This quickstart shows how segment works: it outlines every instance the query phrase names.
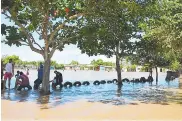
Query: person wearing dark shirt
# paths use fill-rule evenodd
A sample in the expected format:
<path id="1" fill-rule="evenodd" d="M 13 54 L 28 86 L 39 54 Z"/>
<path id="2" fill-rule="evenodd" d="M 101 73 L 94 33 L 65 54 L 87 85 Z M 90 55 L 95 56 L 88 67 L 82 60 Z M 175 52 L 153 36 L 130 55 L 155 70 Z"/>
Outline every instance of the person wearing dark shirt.
<path id="1" fill-rule="evenodd" d="M 63 78 L 62 73 L 58 72 L 59 71 L 54 71 L 54 72 L 56 75 L 53 81 L 52 82 L 52 87 L 55 88 L 56 88 L 57 85 L 61 85 L 59 86 L 62 87 Z"/>
<path id="2" fill-rule="evenodd" d="M 34 82 L 34 89 L 38 89 L 39 85 L 42 83 L 43 77 L 43 65 L 44 64 L 40 63 L 40 67 L 38 69 L 38 77 Z"/>
<path id="3" fill-rule="evenodd" d="M 27 87 L 29 90 L 32 89 L 32 88 L 29 83 L 29 79 L 27 75 L 26 75 L 22 72 L 20 72 L 20 76 L 18 77 L 19 81 L 17 81 L 17 84 L 20 85 L 17 90 L 19 90 L 19 91 L 23 88 Z M 21 82 L 20 80 L 21 78 Z"/>

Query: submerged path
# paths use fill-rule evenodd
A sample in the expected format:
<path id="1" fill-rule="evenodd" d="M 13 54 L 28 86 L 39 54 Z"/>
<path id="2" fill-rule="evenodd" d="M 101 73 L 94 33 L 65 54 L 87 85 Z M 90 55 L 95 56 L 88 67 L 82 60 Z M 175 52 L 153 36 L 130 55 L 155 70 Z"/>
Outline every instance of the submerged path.
<path id="1" fill-rule="evenodd" d="M 173 103 L 165 104 L 151 104 L 153 103 L 146 104 L 139 102 L 134 102 L 129 105 L 123 105 L 117 106 L 109 104 L 105 104 L 98 102 L 88 102 L 84 100 L 80 100 L 75 102 L 66 103 L 65 105 L 60 105 L 56 107 L 52 108 L 48 106 L 48 104 L 41 105 L 41 106 L 35 103 L 31 102 L 14 102 L 6 100 L 2 100 L 2 112 L 1 116 L 3 121 L 8 120 L 41 120 L 144 120 L 148 119 L 155 120 L 182 120 L 182 114 L 181 116 L 182 108 L 182 104 Z"/>

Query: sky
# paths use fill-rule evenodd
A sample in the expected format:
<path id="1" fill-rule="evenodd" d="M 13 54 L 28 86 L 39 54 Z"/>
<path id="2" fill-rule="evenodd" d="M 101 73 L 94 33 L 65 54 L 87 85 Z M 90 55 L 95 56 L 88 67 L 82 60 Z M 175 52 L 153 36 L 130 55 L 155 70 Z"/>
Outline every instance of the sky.
<path id="1" fill-rule="evenodd" d="M 67 64 L 68 64 L 73 60 L 77 61 L 82 64 L 90 64 L 90 62 L 94 59 L 103 59 L 104 61 L 108 61 L 115 62 L 115 56 L 114 56 L 111 58 L 107 58 L 106 56 L 102 55 L 95 56 L 89 57 L 88 55 L 84 54 L 82 54 L 80 49 L 78 49 L 76 45 L 65 45 L 64 50 L 60 52 L 61 51 L 56 51 L 51 59 L 57 61 L 58 63 Z M 3 43 L 1 43 L 1 58 L 4 55 L 15 55 L 19 56 L 21 60 L 26 61 L 34 61 L 43 60 L 43 57 L 39 54 L 35 52 L 31 51 L 30 47 L 25 46 L 17 47 L 15 45 L 11 46 L 11 47 Z M 7 25 L 13 25 L 13 23 L 6 19 L 5 20 L 5 16 L 1 14 L 1 24 L 4 23 Z M 2 37 L 1 35 L 1 40 L 4 39 L 3 35 Z M 35 38 L 37 38 L 36 36 Z"/>

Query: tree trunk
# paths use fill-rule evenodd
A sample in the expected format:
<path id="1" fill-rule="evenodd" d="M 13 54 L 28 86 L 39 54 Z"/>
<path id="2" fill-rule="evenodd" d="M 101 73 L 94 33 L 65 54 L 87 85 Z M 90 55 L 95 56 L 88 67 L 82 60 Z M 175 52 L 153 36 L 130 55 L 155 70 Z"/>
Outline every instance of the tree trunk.
<path id="1" fill-rule="evenodd" d="M 155 67 L 156 71 L 156 84 L 158 84 L 158 71 L 157 66 Z"/>
<path id="2" fill-rule="evenodd" d="M 118 90 L 120 90 L 122 85 L 124 85 L 122 83 L 121 72 L 120 63 L 120 59 L 118 55 L 119 51 L 119 49 L 120 48 L 116 47 L 116 68 L 118 81 Z"/>
<path id="3" fill-rule="evenodd" d="M 51 60 L 49 56 L 48 56 L 44 58 L 44 66 L 43 77 L 42 86 L 42 90 L 43 94 L 50 94 L 50 86 L 49 82 L 50 76 L 50 64 Z"/>
<path id="4" fill-rule="evenodd" d="M 150 67 L 149 70 L 149 76 L 152 76 L 152 67 Z"/>

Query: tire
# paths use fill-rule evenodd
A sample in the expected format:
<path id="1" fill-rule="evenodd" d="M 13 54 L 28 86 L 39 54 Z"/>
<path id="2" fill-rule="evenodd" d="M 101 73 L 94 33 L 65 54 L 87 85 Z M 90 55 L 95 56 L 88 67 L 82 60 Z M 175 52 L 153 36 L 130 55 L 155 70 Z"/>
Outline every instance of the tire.
<path id="1" fill-rule="evenodd" d="M 70 82 L 65 82 L 63 86 L 67 88 L 68 86 L 71 87 L 74 85 Z"/>
<path id="2" fill-rule="evenodd" d="M 101 84 L 105 84 L 107 82 L 105 80 L 101 80 L 100 83 Z"/>
<path id="3" fill-rule="evenodd" d="M 140 82 L 146 82 L 146 81 L 145 77 L 141 77 L 140 80 Z"/>
<path id="4" fill-rule="evenodd" d="M 77 81 L 76 82 L 75 81 L 73 85 L 78 87 L 81 86 L 81 82 Z"/>
<path id="5" fill-rule="evenodd" d="M 91 84 L 87 81 L 85 81 L 81 84 L 83 85 L 87 85 L 86 86 Z"/>
<path id="6" fill-rule="evenodd" d="M 28 90 L 31 90 L 33 88 L 29 85 L 27 86 Z"/>
<path id="7" fill-rule="evenodd" d="M 100 82 L 97 80 L 92 83 L 95 85 L 100 85 Z"/>
<path id="8" fill-rule="evenodd" d="M 119 81 L 117 79 L 113 79 L 112 81 L 113 83 L 117 83 Z"/>
<path id="9" fill-rule="evenodd" d="M 58 84 L 52 83 L 52 88 L 55 89 L 56 89 L 57 85 L 60 85 L 60 89 L 61 88 L 64 86 L 62 84 Z"/>
<path id="10" fill-rule="evenodd" d="M 130 82 L 130 80 L 126 78 L 125 78 L 121 81 L 123 82 L 127 81 L 125 82 Z"/>
<path id="11" fill-rule="evenodd" d="M 141 81 L 138 79 L 133 80 L 138 83 L 139 82 Z"/>
<path id="12" fill-rule="evenodd" d="M 108 80 L 107 83 L 109 84 L 114 83 L 110 80 Z"/>

